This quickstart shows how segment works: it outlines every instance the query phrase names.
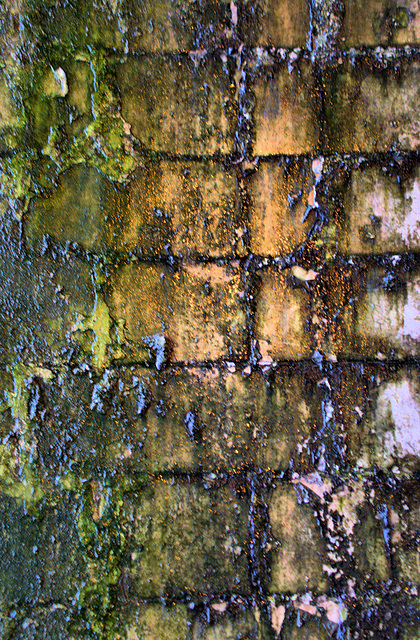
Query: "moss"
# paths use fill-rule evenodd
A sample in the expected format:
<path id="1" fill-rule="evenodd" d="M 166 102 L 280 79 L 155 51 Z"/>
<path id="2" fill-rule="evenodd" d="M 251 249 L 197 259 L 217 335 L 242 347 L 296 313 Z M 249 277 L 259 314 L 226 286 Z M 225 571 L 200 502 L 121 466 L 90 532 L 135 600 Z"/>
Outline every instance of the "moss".
<path id="1" fill-rule="evenodd" d="M 119 112 L 118 91 L 114 81 L 113 61 L 104 57 L 102 53 L 91 48 L 86 52 L 76 54 L 62 48 L 50 46 L 49 51 L 28 68 L 19 67 L 6 77 L 0 78 L 0 114 L 8 117 L 3 132 L 3 151 L 13 151 L 12 155 L 2 161 L 4 175 L 2 191 L 7 198 L 23 200 L 25 211 L 31 197 L 43 193 L 54 185 L 59 174 L 75 164 L 83 163 L 97 168 L 107 176 L 123 183 L 134 164 L 133 152 L 129 142 L 126 125 Z M 46 179 L 41 169 L 44 165 L 48 168 Z"/>
<path id="2" fill-rule="evenodd" d="M 26 367 L 19 365 L 12 365 L 7 370 L 13 381 L 13 387 L 5 390 L 5 399 L 2 404 L 3 408 L 10 408 L 13 422 L 13 427 L 0 444 L 0 490 L 20 502 L 24 502 L 28 508 L 37 504 L 44 495 L 41 479 L 37 467 L 37 458 L 36 441 L 31 416 L 30 396 L 31 392 L 31 384 L 34 376 L 40 376 L 48 379 L 53 375 L 49 370 L 36 367 Z"/>

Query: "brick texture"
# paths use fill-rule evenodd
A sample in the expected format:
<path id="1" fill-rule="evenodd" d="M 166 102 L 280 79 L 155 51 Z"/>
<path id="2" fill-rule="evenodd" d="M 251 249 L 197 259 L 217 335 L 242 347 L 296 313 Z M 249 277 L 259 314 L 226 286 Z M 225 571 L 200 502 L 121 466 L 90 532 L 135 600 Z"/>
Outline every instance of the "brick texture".
<path id="1" fill-rule="evenodd" d="M 121 65 L 118 75 L 122 96 L 122 115 L 130 123 L 133 134 L 145 148 L 152 151 L 196 155 L 211 155 L 215 153 L 231 153 L 233 149 L 233 128 L 236 111 L 230 79 L 219 58 L 209 59 L 206 65 L 198 64 L 189 58 L 169 59 L 159 57 L 150 59 L 141 57 L 129 59 Z"/>
<path id="2" fill-rule="evenodd" d="M 419 601 L 420 460 L 419 69 L 420 11 L 414 0 L 355 0 L 311 2 L 304 0 L 141 0 L 3 0 L 0 13 L 0 638 L 26 640 L 237 640 L 418 639 Z"/>

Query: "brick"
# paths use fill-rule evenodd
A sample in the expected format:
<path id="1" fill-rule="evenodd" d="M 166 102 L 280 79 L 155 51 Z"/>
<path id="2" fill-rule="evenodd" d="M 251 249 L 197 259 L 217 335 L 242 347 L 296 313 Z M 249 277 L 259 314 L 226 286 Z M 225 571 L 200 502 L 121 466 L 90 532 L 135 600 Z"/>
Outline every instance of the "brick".
<path id="1" fill-rule="evenodd" d="M 254 156 L 267 156 L 280 154 L 295 155 L 315 152 L 318 144 L 319 127 L 317 117 L 318 110 L 316 97 L 314 91 L 314 80 L 311 69 L 305 62 L 289 71 L 286 65 L 265 69 L 260 76 L 255 79 L 253 89 L 256 103 L 254 111 L 255 140 L 254 149 Z"/>
<path id="2" fill-rule="evenodd" d="M 220 373 L 216 368 L 209 370 L 190 369 L 161 377 L 156 387 L 156 395 L 145 419 L 145 426 L 140 424 L 138 428 L 147 431 L 140 457 L 140 466 L 153 473 L 165 471 L 198 471 L 213 472 L 222 470 L 239 471 L 252 460 L 251 437 L 248 424 L 237 401 L 238 390 L 241 374 Z M 133 460 L 134 467 L 137 460 Z"/>
<path id="3" fill-rule="evenodd" d="M 258 465 L 265 470 L 286 471 L 292 461 L 294 470 L 305 469 L 310 465 L 309 443 L 312 439 L 312 432 L 316 424 L 320 422 L 321 410 L 319 388 L 308 374 L 303 375 L 281 368 L 272 378 L 269 384 L 263 379 L 255 389 L 254 395 L 249 394 L 254 403 L 255 409 L 251 414 L 251 426 L 257 422 L 256 439 L 258 444 L 257 455 Z"/>
<path id="4" fill-rule="evenodd" d="M 418 546 L 418 533 L 420 526 L 420 498 L 417 484 L 414 479 L 408 479 L 404 482 L 399 483 L 398 492 L 394 494 L 384 490 L 381 495 L 384 505 L 385 511 L 390 527 L 390 544 L 394 571 L 401 585 L 420 587 L 420 568 L 418 558 L 419 551 Z"/>
<path id="5" fill-rule="evenodd" d="M 127 621 L 124 626 L 127 640 L 155 640 L 157 637 L 160 640 L 171 640 L 174 638 L 189 638 L 189 631 L 191 614 L 188 610 L 187 606 L 183 604 L 178 604 L 168 607 L 158 604 L 142 604 L 137 609 L 134 614 L 129 616 Z"/>
<path id="6" fill-rule="evenodd" d="M 139 597 L 180 596 L 185 593 L 206 593 L 210 591 L 249 593 L 246 547 L 247 518 L 246 505 L 243 499 L 234 495 L 228 487 L 219 487 L 215 490 L 207 489 L 200 485 L 180 481 L 169 482 L 154 480 L 140 494 L 126 498 L 122 513 L 122 520 L 127 522 L 128 552 L 131 559 L 125 570 L 129 576 L 133 594 Z"/>
<path id="7" fill-rule="evenodd" d="M 38 3 L 27 14 L 28 22 L 37 35 L 40 41 L 47 42 L 51 45 L 60 43 L 70 48 L 73 47 L 94 46 L 112 49 L 116 48 L 122 49 L 123 34 L 119 27 L 119 18 L 117 10 L 113 9 L 112 5 L 102 0 L 97 1 L 91 0 L 77 0 L 64 6 L 60 2 Z"/>
<path id="8" fill-rule="evenodd" d="M 114 237 L 118 232 L 118 223 L 124 203 L 123 195 L 104 174 L 95 168 L 78 165 L 61 174 L 58 186 L 49 198 L 33 198 L 27 216 L 25 230 L 29 244 L 36 248 L 41 247 L 47 236 L 61 244 L 74 243 L 88 251 L 102 252 L 112 245 Z"/>
<path id="9" fill-rule="evenodd" d="M 418 150 L 420 142 L 418 121 L 416 115 L 418 111 L 418 93 L 420 66 L 417 62 L 401 63 L 401 70 L 396 73 L 394 69 L 383 70 L 374 72 L 367 65 L 359 64 L 354 68 L 344 66 L 335 75 L 326 81 L 326 114 L 327 148 L 329 152 L 349 153 L 354 152 L 387 152 L 393 147 L 409 151 Z"/>
<path id="10" fill-rule="evenodd" d="M 415 625 L 405 625 L 404 628 L 403 634 L 402 636 L 403 640 L 419 640 L 420 636 L 420 631 L 418 628 L 417 624 L 413 624 Z"/>
<path id="11" fill-rule="evenodd" d="M 339 250 L 347 254 L 394 253 L 403 253 L 409 251 L 419 251 L 420 246 L 419 235 L 420 222 L 418 217 L 420 186 L 420 174 L 417 167 L 412 176 L 408 176 L 402 181 L 395 176 L 387 175 L 376 166 L 362 170 L 352 171 L 349 182 L 346 186 L 344 205 L 344 219 L 339 237 Z"/>
<path id="12" fill-rule="evenodd" d="M 338 397 L 340 405 L 340 414 L 344 416 L 344 421 L 347 431 L 346 441 L 348 454 L 353 464 L 363 468 L 378 468 L 389 471 L 394 468 L 398 468 L 405 473 L 411 473 L 419 467 L 420 457 L 420 443 L 416 429 L 420 419 L 420 389 L 417 370 L 409 367 L 389 372 L 371 366 L 364 371 L 364 375 L 360 375 L 357 369 L 345 372 L 341 376 L 341 391 Z"/>
<path id="13" fill-rule="evenodd" d="M 21 124 L 24 120 L 16 99 L 13 95 L 10 83 L 5 72 L 1 69 L 0 74 L 0 134 L 1 138 L 0 145 L 0 151 L 3 153 L 7 151 L 14 150 L 23 146 L 23 136 L 25 132 L 25 127 Z"/>
<path id="14" fill-rule="evenodd" d="M 142 255 L 164 255 L 171 253 L 180 256 L 195 256 L 200 255 L 219 257 L 235 253 L 242 255 L 245 250 L 244 242 L 245 224 L 241 216 L 238 190 L 235 173 L 213 162 L 185 162 L 164 162 L 138 169 L 129 186 L 127 211 L 125 215 L 124 230 L 115 245 L 117 250 L 134 251 Z"/>
<path id="15" fill-rule="evenodd" d="M 109 304 L 114 317 L 124 324 L 125 342 L 131 341 L 143 356 L 148 353 L 146 346 L 160 340 L 174 361 L 192 361 L 213 360 L 221 357 L 233 359 L 245 356 L 245 317 L 241 276 L 237 268 L 209 265 L 187 266 L 173 273 L 163 266 L 144 264 L 130 264 L 120 268 L 110 282 Z"/>
<path id="16" fill-rule="evenodd" d="M 305 159 L 299 159 L 295 161 L 263 162 L 259 164 L 257 172 L 250 176 L 247 182 L 250 202 L 250 248 L 253 253 L 266 256 L 275 256 L 290 253 L 304 242 L 314 221 L 314 213 L 309 211 L 308 202 L 312 193 L 313 182 L 311 174 L 311 163 Z"/>
<path id="17" fill-rule="evenodd" d="M 121 92 L 122 115 L 131 125 L 133 134 L 147 150 L 161 152 L 192 155 L 212 155 L 216 153 L 232 153 L 234 149 L 233 133 L 236 116 L 233 89 L 229 77 L 219 60 L 215 58 L 206 59 L 206 64 L 195 64 L 191 58 L 153 58 L 141 57 L 127 59 L 118 70 L 118 79 Z"/>
<path id="18" fill-rule="evenodd" d="M 340 319 L 339 329 L 335 333 L 332 347 L 337 355 L 358 359 L 369 357 L 381 360 L 385 358 L 400 358 L 418 355 L 418 339 L 420 335 L 419 315 L 420 303 L 420 280 L 417 272 L 405 273 L 398 273 L 393 277 L 380 268 L 372 268 L 358 274 L 356 281 L 352 283 L 350 273 L 334 271 L 330 277 L 335 280 L 332 286 L 331 297 L 336 310 L 340 309 L 337 315 Z"/>
<path id="19" fill-rule="evenodd" d="M 321 593 L 326 589 L 327 583 L 322 567 L 325 553 L 323 544 L 314 514 L 310 507 L 304 504 L 299 504 L 295 490 L 289 487 L 282 486 L 275 489 L 269 500 L 269 519 L 273 536 L 280 544 L 272 554 L 271 577 L 269 588 L 270 593 L 295 593 L 299 591 L 313 591 Z M 299 523 L 298 530 L 295 526 Z"/>
<path id="20" fill-rule="evenodd" d="M 165 471 L 180 472 L 239 472 L 252 463 L 267 470 L 286 471 L 293 457 L 295 469 L 307 468 L 312 427 L 320 417 L 320 398 L 312 381 L 286 371 L 278 372 L 270 382 L 257 372 L 245 378 L 240 371 L 234 373 L 195 369 L 165 373 L 158 377 L 155 383 L 150 383 L 150 376 L 141 374 L 141 379 L 151 395 L 150 404 L 144 416 L 131 426 L 130 456 L 123 465 L 132 473 L 145 470 L 155 474 Z"/>
<path id="21" fill-rule="evenodd" d="M 225 44 L 232 36 L 233 18 L 230 3 L 226 0 L 203 0 L 199 2 L 186 3 L 179 0 L 173 1 L 149 0 L 139 3 L 134 0 L 123 0 L 121 7 L 126 27 L 125 38 L 130 51 L 142 50 L 155 53 L 182 51 L 191 51 L 201 49 L 213 49 L 219 47 L 224 48 Z"/>
<path id="22" fill-rule="evenodd" d="M 420 43 L 420 15 L 418 3 L 413 0 L 401 0 L 397 5 L 390 0 L 375 0 L 367 5 L 360 0 L 346 0 L 345 15 L 342 39 L 344 47 L 416 44 Z"/>
<path id="23" fill-rule="evenodd" d="M 354 527 L 353 536 L 354 554 L 357 572 L 363 581 L 369 580 L 381 581 L 385 582 L 391 578 L 391 567 L 385 542 L 384 533 L 380 519 L 376 516 L 370 504 L 365 503 L 356 510 L 357 521 Z"/>
<path id="24" fill-rule="evenodd" d="M 278 3 L 273 0 L 261 0 L 251 7 L 245 9 L 242 19 L 247 28 L 244 32 L 245 42 L 249 45 L 254 45 L 289 48 L 305 47 L 309 33 L 309 6 L 302 0 L 292 3 L 282 0 Z"/>
<path id="25" fill-rule="evenodd" d="M 279 271 L 275 267 L 270 267 L 261 274 L 261 285 L 257 300 L 256 325 L 256 335 L 262 360 L 302 359 L 307 357 L 311 354 L 309 333 L 306 328 L 309 306 L 309 293 L 303 288 L 295 285 L 290 270 Z"/>
<path id="26" fill-rule="evenodd" d="M 0 362 L 15 362 L 18 353 L 20 363 L 49 364 L 57 361 L 68 349 L 75 348 L 74 337 L 75 328 L 84 319 L 91 316 L 95 307 L 95 296 L 93 274 L 90 266 L 74 258 L 68 257 L 54 260 L 47 258 L 17 259 L 13 252 L 6 251 L 0 258 L 3 279 L 0 285 L 1 317 L 0 342 Z"/>
<path id="27" fill-rule="evenodd" d="M 263 626 L 259 621 L 259 613 L 255 610 L 241 612 L 236 615 L 224 615 L 221 620 L 213 624 L 196 623 L 193 632 L 193 640 L 218 640 L 222 638 L 225 640 L 235 640 L 238 638 L 246 638 L 249 640 L 268 640 L 269 636 L 264 634 Z"/>
<path id="28" fill-rule="evenodd" d="M 286 621 L 282 629 L 282 635 L 289 640 L 329 640 L 332 636 L 320 620 L 306 619 L 301 620 L 303 616 L 299 616 L 299 621 Z"/>

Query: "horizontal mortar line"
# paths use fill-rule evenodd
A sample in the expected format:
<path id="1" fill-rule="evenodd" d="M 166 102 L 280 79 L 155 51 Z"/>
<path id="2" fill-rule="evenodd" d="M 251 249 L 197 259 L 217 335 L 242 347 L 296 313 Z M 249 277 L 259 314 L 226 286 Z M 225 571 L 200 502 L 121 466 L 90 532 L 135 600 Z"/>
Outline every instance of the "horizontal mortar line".
<path id="1" fill-rule="evenodd" d="M 355 261 L 354 267 L 359 268 L 365 264 L 368 266 L 372 265 L 381 264 L 389 269 L 390 268 L 394 271 L 406 270 L 410 266 L 414 268 L 420 264 L 420 252 L 409 251 L 411 252 L 400 253 L 398 252 L 393 253 L 387 252 L 382 253 L 362 254 L 363 253 L 345 254 L 337 253 L 335 260 L 331 265 L 332 268 L 339 266 L 343 262 L 347 263 L 350 267 L 353 264 L 349 261 Z M 397 257 L 399 261 L 395 261 Z"/>
<path id="2" fill-rule="evenodd" d="M 408 366 L 413 366 L 420 367 L 420 353 L 419 356 L 410 356 L 399 359 L 400 358 L 391 358 L 377 359 L 368 356 L 358 359 L 352 359 L 348 357 L 343 357 L 337 356 L 337 362 L 328 361 L 328 367 L 332 368 L 341 368 L 343 365 L 351 367 L 359 367 L 364 365 L 375 366 L 378 368 L 387 368 L 391 367 L 400 368 L 404 368 Z M 325 370 L 325 363 L 324 368 Z"/>
<path id="3" fill-rule="evenodd" d="M 26 250 L 26 256 L 46 257 L 57 261 L 57 253 L 65 255 L 71 255 L 80 260 L 94 266 L 92 261 L 99 262 L 106 268 L 118 268 L 125 265 L 148 264 L 167 267 L 171 270 L 181 270 L 188 266 L 213 264 L 222 266 L 222 265 L 235 267 L 234 263 L 239 262 L 241 268 L 247 263 L 247 272 L 256 273 L 270 266 L 275 266 L 281 269 L 286 269 L 299 264 L 300 258 L 296 253 L 302 250 L 304 242 L 289 253 L 272 256 L 252 253 L 240 254 L 231 254 L 223 256 L 210 256 L 203 254 L 198 254 L 194 256 L 181 256 L 174 254 L 164 254 L 144 255 L 137 253 L 135 249 L 126 252 L 107 250 L 96 253 L 82 248 L 77 242 L 64 243 L 56 242 L 49 236 L 47 250 L 43 250 L 42 254 L 36 251 Z M 255 264 L 263 260 L 264 264 Z"/>
<path id="4" fill-rule="evenodd" d="M 150 165 L 157 164 L 164 161 L 169 162 L 197 162 L 218 164 L 228 166 L 241 166 L 237 159 L 241 154 L 235 151 L 229 154 L 216 152 L 212 154 L 183 154 L 171 153 L 163 151 L 155 151 L 151 149 L 143 147 L 142 143 L 138 138 L 134 138 L 134 145 L 139 153 L 141 159 L 145 161 L 146 167 Z M 140 164 L 131 171 L 130 176 L 137 170 L 144 167 Z M 126 178 L 125 184 L 130 184 L 130 178 Z M 231 138 L 233 139 L 236 131 L 236 129 L 232 134 Z"/>
<path id="5" fill-rule="evenodd" d="M 336 161 L 342 163 L 352 159 L 357 159 L 361 161 L 365 160 L 388 158 L 392 159 L 395 163 L 396 160 L 398 164 L 401 158 L 403 159 L 413 157 L 420 158 L 420 151 L 418 150 L 407 149 L 395 150 L 390 149 L 389 151 L 365 151 L 333 152 L 325 152 L 323 155 L 324 159 L 331 161 Z"/>
<path id="6" fill-rule="evenodd" d="M 120 49 L 112 49 L 107 57 L 117 61 L 123 62 L 128 59 L 138 58 L 161 59 L 193 59 L 196 57 L 204 62 L 208 59 L 214 59 L 225 55 L 228 60 L 236 61 L 239 54 L 244 62 L 242 66 L 248 62 L 249 58 L 258 57 L 261 51 L 268 53 L 270 57 L 274 57 L 280 62 L 284 60 L 286 63 L 293 54 L 292 62 L 295 62 L 303 58 L 311 60 L 313 53 L 304 46 L 296 47 L 275 47 L 268 45 L 249 44 L 245 45 L 239 38 L 235 38 L 224 47 L 204 47 L 200 50 L 194 49 L 178 49 L 163 51 L 150 50 L 139 47 L 127 51 Z M 242 44 L 241 54 L 238 52 Z"/>
<path id="7" fill-rule="evenodd" d="M 150 362 L 135 361 L 115 362 L 105 368 L 108 370 L 117 371 L 133 367 L 144 369 L 157 377 L 164 377 L 180 372 L 188 373 L 199 368 L 205 371 L 213 369 L 229 372 L 227 363 L 234 362 L 236 369 L 233 373 L 244 373 L 242 368 L 251 367 L 251 373 L 245 375 L 249 377 L 255 373 L 266 377 L 277 373 L 281 374 L 283 370 L 291 369 L 296 370 L 301 374 L 307 373 L 323 375 L 330 370 L 345 368 L 359 368 L 364 365 L 380 369 L 392 367 L 396 369 L 403 369 L 408 366 L 413 367 L 420 367 L 420 355 L 402 359 L 392 358 L 381 360 L 370 357 L 355 359 L 337 356 L 337 362 L 324 361 L 321 368 L 314 359 L 290 360 L 280 360 L 274 361 L 268 365 L 254 365 L 247 361 L 236 362 L 231 360 L 221 361 L 184 361 L 172 363 L 158 371 Z M 93 368 L 73 373 L 74 369 L 78 369 L 76 364 L 68 364 L 56 365 L 48 363 L 36 363 L 20 363 L 21 367 L 28 368 L 29 372 L 35 367 L 47 368 L 57 375 L 65 370 L 74 376 L 85 375 L 96 372 Z M 11 367 L 16 366 L 16 361 L 7 362 L 3 361 L 0 365 L 0 370 L 9 371 Z"/>
<path id="8" fill-rule="evenodd" d="M 248 483 L 247 474 L 252 473 L 264 473 L 263 469 L 251 463 L 248 463 L 241 468 L 233 469 L 230 467 L 219 467 L 215 466 L 208 469 L 202 469 L 198 468 L 189 470 L 185 470 L 175 469 L 171 470 L 167 469 L 151 471 L 144 470 L 134 472 L 137 474 L 142 474 L 148 478 L 157 481 L 162 480 L 172 482 L 176 480 L 197 483 L 209 483 L 209 488 L 218 486 L 222 483 L 225 484 L 230 480 L 241 478 L 243 482 L 240 486 L 242 489 Z M 137 480 L 134 476 L 133 480 L 134 486 L 138 481 L 138 488 L 128 489 L 125 493 L 136 492 L 144 487 L 143 483 L 145 479 L 140 477 Z M 130 478 L 130 471 L 125 474 Z"/>
<path id="9" fill-rule="evenodd" d="M 163 596 L 149 596 L 133 595 L 127 596 L 125 602 L 123 596 L 119 598 L 119 604 L 115 605 L 117 610 L 120 606 L 125 606 L 131 604 L 139 606 L 151 604 L 158 604 L 168 608 L 173 604 L 175 605 L 192 603 L 199 608 L 204 607 L 209 607 L 217 601 L 222 602 L 228 600 L 226 614 L 233 613 L 237 613 L 237 607 L 244 605 L 252 609 L 256 604 L 267 605 L 269 594 L 259 597 L 258 591 L 253 589 L 250 583 L 250 593 L 246 594 L 236 591 L 209 590 L 208 594 L 205 592 L 185 590 L 184 595 L 177 594 L 173 596 L 166 594 Z M 200 610 L 197 612 L 191 609 L 191 615 L 200 615 Z M 214 615 L 219 617 L 220 613 L 215 610 Z M 223 616 L 226 612 L 222 612 Z"/>
<path id="10" fill-rule="evenodd" d="M 189 369 L 193 370 L 199 368 L 206 370 L 213 368 L 229 369 L 229 363 L 233 363 L 237 367 L 246 366 L 244 367 L 250 366 L 250 360 L 246 359 L 238 360 L 221 358 L 217 360 L 195 361 L 191 360 L 187 361 L 178 361 L 170 362 L 167 369 L 161 370 L 164 372 L 172 369 L 176 371 L 188 371 Z M 311 358 L 296 360 L 276 360 L 271 363 L 277 367 L 283 368 L 292 367 L 294 368 L 299 367 L 305 368 L 309 365 L 319 370 L 319 367 L 315 360 Z M 271 365 L 253 365 L 251 370 L 263 372 Z M 271 371 L 275 371 L 274 366 Z"/>
<path id="11" fill-rule="evenodd" d="M 369 45 L 345 49 L 335 48 L 330 59 L 334 67 L 339 69 L 341 65 L 337 64 L 337 56 L 343 58 L 347 61 L 355 58 L 365 60 L 369 65 L 373 59 L 379 67 L 383 61 L 385 67 L 394 66 L 396 62 L 403 61 L 410 61 L 420 55 L 420 44 L 411 44 L 396 46 L 389 46 L 379 44 L 375 45 Z M 328 61 L 326 65 L 328 69 Z"/>
<path id="12" fill-rule="evenodd" d="M 137 47 L 127 51 L 120 49 L 114 49 L 110 57 L 114 60 L 124 62 L 130 59 L 166 59 L 171 60 L 188 59 L 193 60 L 195 58 L 204 62 L 208 59 L 218 58 L 221 56 L 226 56 L 226 58 L 236 62 L 236 59 L 239 54 L 240 41 L 236 39 L 236 43 L 232 41 L 231 45 L 227 44 L 226 48 L 224 47 L 211 47 L 199 49 L 177 49 L 162 51 L 153 50 Z M 200 61 L 198 64 L 202 64 Z"/>

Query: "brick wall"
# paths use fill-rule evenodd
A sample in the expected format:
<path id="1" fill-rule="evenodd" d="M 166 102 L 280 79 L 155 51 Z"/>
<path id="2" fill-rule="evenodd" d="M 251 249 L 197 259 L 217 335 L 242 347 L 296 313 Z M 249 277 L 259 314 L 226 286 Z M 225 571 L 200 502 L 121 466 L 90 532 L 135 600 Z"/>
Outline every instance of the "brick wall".
<path id="1" fill-rule="evenodd" d="M 420 333 L 420 123 L 420 10 L 414 1 L 304 0 L 190 0 L 5 0 L 0 6 L 0 215 L 0 380 L 0 638 L 5 639 L 250 640 L 419 639 L 420 423 L 419 341 Z"/>

